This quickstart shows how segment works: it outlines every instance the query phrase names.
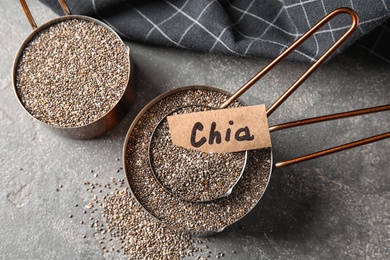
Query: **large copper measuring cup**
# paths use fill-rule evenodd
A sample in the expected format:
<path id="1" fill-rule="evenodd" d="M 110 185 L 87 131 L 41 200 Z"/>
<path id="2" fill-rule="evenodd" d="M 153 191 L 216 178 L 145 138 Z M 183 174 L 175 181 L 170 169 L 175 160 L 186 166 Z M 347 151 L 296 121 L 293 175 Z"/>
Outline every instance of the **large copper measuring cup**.
<path id="1" fill-rule="evenodd" d="M 145 170 L 144 165 L 149 165 L 149 150 L 147 144 L 154 131 L 145 127 L 146 122 L 159 111 L 164 111 L 168 114 L 163 108 L 174 102 L 179 105 L 171 110 L 173 111 L 184 105 L 206 106 L 226 108 L 234 102 L 243 103 L 236 99 L 241 95 L 285 57 L 317 30 L 334 17 L 342 13 L 350 15 L 352 19 L 352 25 L 342 37 L 301 76 L 267 111 L 267 116 L 271 115 L 301 84 L 358 26 L 358 16 L 353 10 L 346 8 L 340 8 L 331 13 L 317 24 L 288 48 L 279 56 L 232 95 L 222 90 L 205 86 L 190 86 L 172 90 L 163 94 L 150 102 L 138 115 L 131 125 L 127 134 L 124 146 L 124 153 L 125 171 L 131 191 L 143 208 L 157 219 L 176 229 L 190 232 L 196 235 L 206 235 L 219 232 L 242 218 L 254 208 L 261 198 L 267 187 L 271 174 L 273 166 L 280 167 L 325 155 L 360 145 L 390 137 L 390 132 L 376 136 L 287 161 L 274 164 L 272 160 L 272 152 L 270 148 L 248 151 L 248 159 L 243 173 L 230 195 L 210 201 L 202 202 L 185 201 L 170 193 L 156 180 L 151 169 Z M 293 122 L 271 127 L 270 132 L 290 127 L 306 124 L 382 111 L 389 110 L 390 105 L 380 107 L 365 109 Z M 158 124 L 167 114 L 162 114 L 152 118 L 154 124 Z M 216 94 L 226 100 L 222 101 L 210 100 L 209 96 L 213 96 Z M 190 100 L 192 104 L 186 104 L 185 100 Z"/>

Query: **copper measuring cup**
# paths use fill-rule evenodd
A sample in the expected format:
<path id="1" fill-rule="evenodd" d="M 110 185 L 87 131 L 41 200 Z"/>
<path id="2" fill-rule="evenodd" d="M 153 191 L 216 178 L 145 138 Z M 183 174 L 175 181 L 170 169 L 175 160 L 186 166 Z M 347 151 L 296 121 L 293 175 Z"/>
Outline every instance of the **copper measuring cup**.
<path id="1" fill-rule="evenodd" d="M 22 6 L 28 20 L 33 30 L 23 42 L 18 50 L 14 60 L 12 72 L 12 80 L 15 94 L 19 102 L 27 113 L 41 123 L 62 135 L 74 138 L 84 139 L 97 137 L 107 132 L 117 125 L 124 117 L 130 108 L 130 106 L 135 97 L 135 91 L 133 71 L 134 71 L 130 55 L 130 50 L 124 43 L 116 32 L 107 25 L 100 21 L 90 17 L 77 15 L 72 15 L 65 1 L 63 0 L 58 0 L 66 16 L 64 16 L 51 20 L 38 27 L 35 22 L 27 5 L 25 0 L 19 0 Z M 81 20 L 95 23 L 99 26 L 103 27 L 110 33 L 119 40 L 128 53 L 127 58 L 128 69 L 126 71 L 127 83 L 121 96 L 108 112 L 89 123 L 73 127 L 60 127 L 49 124 L 38 119 L 27 110 L 23 104 L 17 90 L 16 76 L 20 58 L 28 44 L 31 42 L 34 37 L 44 30 L 54 25 L 72 19 Z"/>
<path id="2" fill-rule="evenodd" d="M 150 139 L 148 148 L 149 152 L 149 164 L 154 177 L 161 185 L 168 192 L 184 201 L 195 202 L 205 202 L 229 196 L 238 182 L 245 170 L 246 163 L 248 158 L 248 152 L 244 151 L 232 153 L 227 153 L 221 154 L 196 152 L 198 157 L 203 159 L 196 165 L 194 165 L 195 169 L 186 169 L 186 176 L 191 179 L 173 178 L 171 177 L 181 175 L 173 173 L 175 168 L 172 161 L 180 162 L 192 160 L 194 151 L 190 149 L 181 148 L 177 146 L 171 145 L 172 152 L 178 155 L 173 157 L 174 159 L 165 157 L 161 160 L 158 155 L 159 146 L 154 144 L 159 141 L 156 132 L 162 132 L 165 137 L 170 136 L 167 121 L 167 117 L 176 114 L 180 114 L 182 110 L 187 109 L 191 112 L 196 112 L 219 109 L 218 108 L 204 105 L 197 104 L 183 107 L 173 111 L 160 120 L 154 129 Z M 220 166 L 218 162 L 231 160 L 231 165 L 228 169 L 224 169 L 229 171 L 228 177 L 221 178 L 220 174 L 215 174 L 215 167 Z M 161 168 L 166 169 L 165 165 L 172 169 L 167 175 Z M 196 185 L 189 190 L 187 183 L 191 183 L 191 186 Z M 185 158 L 176 160 L 178 156 L 185 156 Z M 213 167 L 214 161 L 218 161 Z M 218 170 L 223 171 L 220 167 Z M 202 163 L 206 161 L 205 165 Z"/>
<path id="3" fill-rule="evenodd" d="M 353 10 L 346 8 L 340 8 L 328 15 L 288 48 L 284 52 L 250 80 L 245 85 L 232 95 L 222 90 L 205 86 L 190 86 L 172 90 L 163 94 L 150 102 L 137 116 L 130 127 L 125 140 L 123 157 L 125 163 L 124 168 L 131 192 L 145 210 L 157 219 L 176 229 L 189 232 L 195 235 L 207 235 L 222 231 L 228 226 L 238 221 L 251 211 L 260 200 L 268 184 L 272 170 L 272 166 L 280 167 L 329 154 L 386 138 L 390 138 L 390 132 L 376 136 L 287 161 L 273 164 L 272 159 L 272 152 L 270 148 L 259 151 L 250 151 L 246 169 L 230 196 L 203 203 L 184 201 L 163 189 L 153 176 L 152 169 L 142 172 L 138 166 L 142 164 L 148 164 L 149 151 L 142 142 L 147 141 L 147 137 L 140 137 L 135 143 L 135 147 L 131 147 L 133 138 L 137 138 L 137 133 L 146 129 L 137 129 L 139 121 L 157 106 L 164 106 L 169 97 L 181 92 L 185 94 L 191 91 L 200 90 L 222 93 L 227 96 L 227 101 L 218 105 L 222 108 L 226 107 L 248 89 L 307 38 L 332 18 L 341 13 L 349 14 L 352 19 L 352 24 L 348 31 L 295 82 L 267 111 L 267 116 L 271 115 L 301 84 L 358 26 L 358 17 Z M 291 127 L 312 123 L 382 111 L 389 110 L 390 105 L 380 107 L 358 110 L 288 123 L 271 127 L 270 132 Z M 233 214 L 234 218 L 227 221 L 223 220 L 218 224 L 213 226 L 207 225 L 194 228 L 200 220 L 206 223 L 208 214 L 222 217 Z M 246 207 L 236 212 L 232 212 L 233 205 L 239 205 L 243 200 L 250 201 Z M 174 206 L 176 210 L 175 214 L 180 215 L 181 223 L 177 222 L 177 217 L 165 212 Z M 264 185 L 261 189 L 256 185 L 256 181 L 261 179 Z M 252 197 L 246 197 L 248 190 L 256 191 Z M 196 100 L 196 105 L 207 105 L 200 100 Z M 262 175 L 260 168 L 264 168 L 267 173 Z M 262 157 L 256 153 L 261 152 L 267 156 Z M 157 123 L 166 115 L 161 115 Z M 201 212 L 196 215 L 192 212 Z M 137 159 L 133 160 L 133 154 Z M 133 132 L 136 128 L 138 132 Z M 164 196 L 160 195 L 165 192 Z"/>

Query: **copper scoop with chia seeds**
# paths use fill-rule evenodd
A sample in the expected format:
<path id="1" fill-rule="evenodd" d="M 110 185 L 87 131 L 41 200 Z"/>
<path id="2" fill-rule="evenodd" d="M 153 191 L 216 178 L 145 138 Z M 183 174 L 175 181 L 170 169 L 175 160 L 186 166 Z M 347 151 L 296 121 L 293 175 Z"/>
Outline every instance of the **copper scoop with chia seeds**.
<path id="1" fill-rule="evenodd" d="M 18 97 L 23 106 L 33 117 L 46 124 L 56 127 L 78 127 L 89 124 L 101 118 L 115 106 L 122 96 L 128 83 L 129 75 L 129 54 L 124 44 L 116 34 L 98 23 L 83 19 L 74 18 L 62 20 L 40 31 L 27 43 L 17 62 L 15 73 L 15 89 Z"/>
<path id="2" fill-rule="evenodd" d="M 183 200 L 197 202 L 204 202 L 231 195 L 232 189 L 240 178 L 245 167 L 246 159 L 246 152 L 224 153 L 206 153 L 173 145 L 169 132 L 169 128 L 166 116 L 157 126 L 152 135 L 149 148 L 150 158 L 150 166 L 156 178 L 167 191 Z M 180 108 L 169 115 L 204 111 L 213 109 L 207 106 L 193 105 Z"/>

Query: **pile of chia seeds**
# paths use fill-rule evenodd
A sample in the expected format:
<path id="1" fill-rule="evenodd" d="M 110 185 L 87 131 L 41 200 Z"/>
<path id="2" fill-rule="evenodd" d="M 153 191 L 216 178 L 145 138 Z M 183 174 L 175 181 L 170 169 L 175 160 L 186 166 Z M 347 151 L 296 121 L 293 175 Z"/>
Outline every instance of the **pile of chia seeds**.
<path id="1" fill-rule="evenodd" d="M 120 177 L 111 177 L 110 182 L 102 183 L 100 180 L 97 173 L 93 173 L 95 178 L 84 182 L 86 196 L 90 200 L 83 208 L 80 204 L 75 204 L 75 212 L 68 216 L 74 221 L 79 221 L 80 225 L 87 225 L 94 230 L 93 238 L 97 240 L 103 253 L 112 255 L 119 254 L 127 255 L 131 259 L 200 259 L 204 260 L 212 258 L 218 259 L 225 256 L 227 252 L 212 251 L 207 244 L 210 240 L 207 238 L 193 238 L 189 232 L 181 232 L 171 228 L 156 219 L 143 209 L 134 196 L 129 191 L 124 179 Z M 63 186 L 61 185 L 56 189 L 57 193 L 61 191 Z M 121 175 L 121 167 L 116 171 Z M 82 235 L 83 240 L 87 238 L 87 235 Z M 235 250 L 231 252 L 235 255 Z"/>
<path id="2" fill-rule="evenodd" d="M 114 33 L 108 29 L 92 21 L 80 19 L 69 19 L 60 21 L 38 32 L 26 45 L 18 60 L 15 75 L 15 85 L 17 94 L 25 109 L 34 117 L 44 123 L 57 127 L 79 127 L 93 122 L 101 118 L 113 108 L 120 99 L 126 88 L 129 76 L 129 54 L 122 40 Z"/>

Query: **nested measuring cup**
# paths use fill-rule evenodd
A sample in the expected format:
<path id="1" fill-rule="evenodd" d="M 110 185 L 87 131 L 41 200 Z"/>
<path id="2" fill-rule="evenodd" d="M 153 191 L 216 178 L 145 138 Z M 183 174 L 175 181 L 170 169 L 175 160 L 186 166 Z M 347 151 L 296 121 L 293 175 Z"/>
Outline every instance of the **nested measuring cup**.
<path id="1" fill-rule="evenodd" d="M 165 93 L 153 100 L 140 112 L 131 125 L 126 137 L 123 156 L 125 173 L 132 193 L 145 210 L 157 219 L 176 229 L 189 232 L 195 235 L 207 235 L 222 231 L 228 226 L 238 221 L 251 211 L 260 200 L 265 191 L 269 181 L 273 167 L 280 167 L 314 158 L 360 145 L 390 137 L 390 133 L 386 133 L 376 136 L 287 161 L 273 164 L 271 148 L 247 151 L 247 158 L 243 173 L 234 187 L 230 195 L 203 202 L 196 202 L 185 200 L 168 191 L 155 177 L 149 163 L 149 143 L 157 125 L 168 115 L 187 106 L 222 108 L 245 105 L 237 98 L 249 88 L 310 35 L 333 17 L 341 13 L 348 13 L 352 18 L 352 24 L 348 31 L 281 96 L 267 111 L 267 116 L 271 115 L 328 56 L 357 28 L 358 18 L 355 12 L 346 8 L 340 8 L 328 15 L 249 81 L 235 93 L 231 94 L 216 88 L 204 86 L 190 86 L 177 89 Z M 365 109 L 293 122 L 271 127 L 270 131 L 306 124 L 313 123 L 350 116 L 389 110 L 390 105 L 380 107 Z"/>
<path id="2" fill-rule="evenodd" d="M 209 111 L 217 108 L 202 104 L 192 104 L 178 108 L 165 115 L 156 126 L 150 138 L 148 150 L 149 150 L 149 164 L 153 174 L 156 179 L 168 192 L 185 201 L 196 202 L 205 202 L 224 197 L 229 196 L 245 170 L 248 155 L 247 151 L 223 153 L 207 153 L 174 145 L 171 140 L 167 117 L 180 114 Z M 236 101 L 235 106 L 241 104 Z M 163 146 L 165 151 L 161 151 Z"/>
<path id="3" fill-rule="evenodd" d="M 76 15 L 71 15 L 70 11 L 64 0 L 58 0 L 66 15 L 49 21 L 38 27 L 35 22 L 25 1 L 19 0 L 33 30 L 23 42 L 19 48 L 15 57 L 12 72 L 12 81 L 16 96 L 19 102 L 28 114 L 51 129 L 65 136 L 84 139 L 97 137 L 107 132 L 117 125 L 124 117 L 130 108 L 131 104 L 135 97 L 133 67 L 130 55 L 130 50 L 114 30 L 102 22 L 91 17 Z"/>

